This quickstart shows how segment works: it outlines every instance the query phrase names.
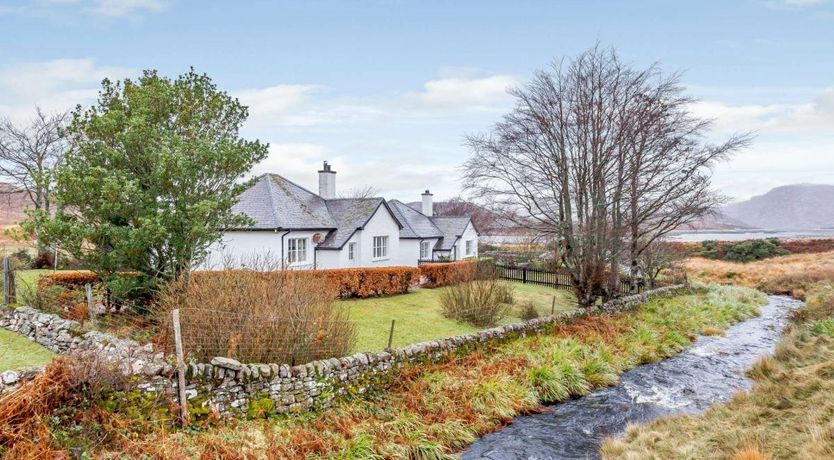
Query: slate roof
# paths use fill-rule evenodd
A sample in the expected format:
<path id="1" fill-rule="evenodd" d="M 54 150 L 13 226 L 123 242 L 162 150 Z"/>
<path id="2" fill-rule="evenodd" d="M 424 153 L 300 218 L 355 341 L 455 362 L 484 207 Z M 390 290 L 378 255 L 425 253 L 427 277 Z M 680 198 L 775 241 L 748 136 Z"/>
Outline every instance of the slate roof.
<path id="1" fill-rule="evenodd" d="M 403 227 L 400 233 L 400 238 L 438 238 L 444 236 L 443 232 L 433 223 L 431 218 L 412 208 L 398 200 L 389 200 L 388 203 L 398 220 L 402 223 Z"/>
<path id="2" fill-rule="evenodd" d="M 323 230 L 328 232 L 324 240 L 317 247 L 324 249 L 337 249 L 342 247 L 356 230 L 364 226 L 380 206 L 386 207 L 392 214 L 400 227 L 404 227 L 397 216 L 382 198 L 326 199 L 277 174 L 264 174 L 256 179 L 255 184 L 242 193 L 238 202 L 232 208 L 233 212 L 246 214 L 254 221 L 254 225 L 238 228 L 236 230 Z"/>
<path id="3" fill-rule="evenodd" d="M 471 219 L 468 217 L 459 217 L 433 216 L 431 219 L 433 223 L 443 234 L 443 239 L 439 241 L 437 247 L 436 245 L 435 250 L 451 250 L 451 249 L 457 240 L 464 232 Z"/>
<path id="4" fill-rule="evenodd" d="M 236 213 L 242 213 L 248 216 L 254 221 L 254 225 L 241 228 L 246 230 L 299 229 L 337 229 L 337 224 L 331 215 L 324 199 L 308 190 L 281 176 L 272 174 L 264 174 L 256 179 L 256 183 L 242 193 L 238 202 L 233 206 L 232 211 Z"/>
<path id="5" fill-rule="evenodd" d="M 277 174 L 265 174 L 258 177 L 253 185 L 242 193 L 238 202 L 232 208 L 233 212 L 246 214 L 254 221 L 253 225 L 228 230 L 327 230 L 326 238 L 316 247 L 323 249 L 340 249 L 357 230 L 364 227 L 380 206 L 384 206 L 392 215 L 400 227 L 400 238 L 440 238 L 434 250 L 450 250 L 470 221 L 470 217 L 429 217 L 423 214 L 411 204 L 406 204 L 396 200 L 385 201 L 381 198 L 326 199 Z"/>
<path id="6" fill-rule="evenodd" d="M 362 227 L 368 222 L 375 212 L 381 206 L 385 206 L 385 201 L 381 198 L 359 198 L 355 199 L 333 199 L 325 200 L 327 208 L 337 225 L 336 230 L 331 231 L 318 247 L 324 249 L 337 249 L 342 247 L 353 234 L 358 229 Z"/>

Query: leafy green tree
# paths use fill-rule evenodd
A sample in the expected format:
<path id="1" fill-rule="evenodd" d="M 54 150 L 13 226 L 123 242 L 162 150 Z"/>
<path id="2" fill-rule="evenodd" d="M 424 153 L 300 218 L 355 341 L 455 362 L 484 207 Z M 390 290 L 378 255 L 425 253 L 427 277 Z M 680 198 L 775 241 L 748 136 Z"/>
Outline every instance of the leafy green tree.
<path id="1" fill-rule="evenodd" d="M 135 81 L 127 79 L 120 83 L 104 79 L 97 103 L 88 109 L 76 108 L 66 131 L 71 147 L 57 171 L 55 197 L 62 209 L 51 217 L 43 212 L 32 212 L 29 225 L 101 276 L 105 283 L 122 291 L 137 290 L 139 286 L 130 286 L 118 274 L 127 271 L 138 272 L 135 283 L 153 286 L 156 282 L 188 276 L 192 267 L 205 256 L 208 246 L 220 237 L 219 229 L 245 223 L 247 218 L 230 211 L 237 197 L 247 185 L 242 179 L 252 166 L 267 156 L 268 145 L 239 137 L 239 128 L 248 116 L 248 108 L 215 86 L 210 77 L 191 70 L 173 80 L 162 76 L 155 71 L 146 71 Z"/>

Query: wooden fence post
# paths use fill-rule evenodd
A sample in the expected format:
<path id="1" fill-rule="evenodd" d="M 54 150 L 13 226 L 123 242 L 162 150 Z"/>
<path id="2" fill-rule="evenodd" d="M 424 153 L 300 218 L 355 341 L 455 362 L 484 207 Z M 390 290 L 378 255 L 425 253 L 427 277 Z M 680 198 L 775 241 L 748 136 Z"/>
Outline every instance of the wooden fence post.
<path id="1" fill-rule="evenodd" d="M 8 305 L 14 301 L 14 287 L 13 285 L 14 281 L 14 277 L 11 268 L 10 257 L 6 255 L 3 259 L 3 274 L 4 278 L 3 304 Z"/>
<path id="2" fill-rule="evenodd" d="M 522 283 L 526 284 L 527 282 L 527 270 L 524 266 L 522 269 Z"/>
<path id="3" fill-rule="evenodd" d="M 92 285 L 88 282 L 85 286 L 85 291 L 88 309 L 88 313 L 91 325 L 95 326 L 96 316 L 94 308 L 94 302 L 92 289 Z"/>
<path id="4" fill-rule="evenodd" d="M 394 333 L 395 321 L 396 320 L 392 319 L 389 333 L 387 349 L 391 349 L 392 345 L 393 335 Z"/>
<path id="5" fill-rule="evenodd" d="M 180 323 L 180 309 L 174 309 L 172 313 L 176 356 L 177 361 L 178 383 L 178 391 L 182 425 L 186 426 L 189 422 L 185 384 L 185 368 Z"/>
<path id="6" fill-rule="evenodd" d="M 553 296 L 552 300 L 551 315 L 551 316 L 555 316 L 555 310 L 556 296 Z"/>

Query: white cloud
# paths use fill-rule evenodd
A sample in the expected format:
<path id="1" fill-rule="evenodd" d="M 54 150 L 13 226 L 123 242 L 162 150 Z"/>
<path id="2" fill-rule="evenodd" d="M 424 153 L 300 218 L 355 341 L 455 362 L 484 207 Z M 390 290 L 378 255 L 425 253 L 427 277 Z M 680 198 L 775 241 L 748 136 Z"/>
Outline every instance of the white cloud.
<path id="1" fill-rule="evenodd" d="M 315 85 L 277 85 L 259 89 L 249 89 L 233 93 L 244 105 L 248 106 L 250 115 L 249 122 L 252 126 L 267 127 L 278 125 L 307 126 L 317 123 L 314 118 L 304 113 L 306 109 L 301 104 L 306 101 L 310 95 L 322 87 Z"/>
<path id="2" fill-rule="evenodd" d="M 88 104 L 94 101 L 100 87 L 101 80 L 105 78 L 119 79 L 134 73 L 130 68 L 97 65 L 92 59 L 58 59 L 49 61 L 26 63 L 0 68 L 0 114 L 16 121 L 22 121 L 29 118 L 37 105 L 49 112 L 69 110 L 79 104 Z"/>
<path id="3" fill-rule="evenodd" d="M 106 16 L 117 17 L 124 16 L 139 11 L 158 12 L 163 9 L 163 3 L 158 0 L 93 0 L 94 6 L 90 9 L 95 13 Z"/>
<path id="4" fill-rule="evenodd" d="M 154 13 L 159 12 L 164 9 L 165 3 L 161 0 L 47 0 L 46 3 L 52 5 L 60 7 L 68 6 L 98 15 L 110 17 L 124 17 L 135 13 L 146 12 Z"/>
<path id="5" fill-rule="evenodd" d="M 442 163 L 420 162 L 416 155 L 378 160 L 358 160 L 353 153 L 336 155 L 326 146 L 318 144 L 298 143 L 286 143 L 282 144 L 271 144 L 269 156 L 253 168 L 252 174 L 277 173 L 316 193 L 318 186 L 318 178 L 317 171 L 322 167 L 322 161 L 328 161 L 337 173 L 337 194 L 348 193 L 353 190 L 363 190 L 369 186 L 373 187 L 379 194 L 387 199 L 397 198 L 407 201 L 417 201 L 421 191 L 430 188 L 439 197 L 450 197 L 458 193 L 458 176 L 455 163 Z"/>
<path id="6" fill-rule="evenodd" d="M 817 92 L 816 96 L 805 101 L 791 104 L 728 104 L 716 101 L 706 101 L 695 104 L 692 109 L 697 115 L 715 119 L 715 138 L 719 139 L 732 132 L 756 131 L 757 137 L 750 148 L 738 154 L 728 164 L 717 167 L 715 185 L 732 197 L 740 199 L 763 193 L 776 186 L 798 183 L 834 183 L 834 87 Z"/>
<path id="7" fill-rule="evenodd" d="M 516 78 L 508 75 L 495 75 L 482 78 L 447 77 L 425 82 L 423 91 L 404 93 L 386 98 L 380 97 L 358 98 L 335 94 L 322 86 L 313 84 L 299 85 L 280 84 L 264 88 L 237 91 L 233 94 L 250 108 L 250 117 L 247 123 L 248 128 L 260 132 L 282 128 L 302 128 L 380 123 L 389 123 L 393 120 L 412 120 L 419 119 L 436 121 L 438 116 L 466 116 L 473 111 L 501 111 L 507 109 L 511 100 L 506 90 L 517 83 Z"/>
<path id="8" fill-rule="evenodd" d="M 430 80 L 424 84 L 424 91 L 415 95 L 423 104 L 429 107 L 462 109 L 473 108 L 487 108 L 506 105 L 510 99 L 507 90 L 518 84 L 517 78 L 509 75 L 495 75 L 483 78 L 457 78 L 453 77 Z"/>
<path id="9" fill-rule="evenodd" d="M 767 105 L 747 104 L 740 104 L 734 105 L 716 101 L 704 101 L 693 104 L 691 108 L 692 112 L 699 116 L 715 120 L 715 130 L 722 133 L 754 130 L 780 134 L 832 134 L 832 126 L 834 126 L 834 87 L 824 90 L 811 100 L 805 102 L 790 104 L 771 104 Z"/>
<path id="10" fill-rule="evenodd" d="M 802 9 L 811 7 L 822 4 L 826 2 L 826 0 L 771 0 L 764 3 L 769 7 L 775 9 Z"/>

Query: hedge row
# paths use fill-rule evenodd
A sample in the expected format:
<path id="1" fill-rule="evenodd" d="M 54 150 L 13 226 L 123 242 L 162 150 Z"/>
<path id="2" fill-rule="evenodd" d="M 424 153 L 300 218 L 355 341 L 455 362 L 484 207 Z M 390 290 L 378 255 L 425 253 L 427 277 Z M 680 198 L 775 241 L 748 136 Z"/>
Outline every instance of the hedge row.
<path id="1" fill-rule="evenodd" d="M 341 297 L 345 298 L 352 297 L 365 298 L 375 296 L 407 293 L 410 286 L 419 283 L 419 269 L 412 267 L 396 266 L 394 267 L 316 270 L 311 273 L 321 273 L 331 283 L 336 285 Z"/>
<path id="2" fill-rule="evenodd" d="M 70 272 L 57 272 L 42 276 L 38 280 L 38 289 L 42 290 L 52 286 L 58 286 L 67 289 L 75 289 L 82 288 L 87 284 L 95 285 L 100 282 L 100 278 L 96 273 L 88 271 L 72 271 Z"/>
<path id="3" fill-rule="evenodd" d="M 423 279 L 423 286 L 431 288 L 456 284 L 463 282 L 470 281 L 476 278 L 478 274 L 479 266 L 476 261 L 457 261 L 445 263 L 429 263 L 420 266 L 420 274 Z"/>
<path id="4" fill-rule="evenodd" d="M 376 296 L 408 293 L 408 288 L 419 282 L 419 270 L 414 267 L 394 266 L 392 267 L 337 269 L 307 270 L 297 270 L 290 272 L 297 276 L 311 276 L 319 278 L 336 289 L 341 298 L 364 298 Z M 223 271 L 204 271 L 193 273 L 193 277 L 227 276 L 235 270 L 227 270 Z M 259 273 L 266 278 L 283 276 L 288 272 L 275 271 Z"/>

